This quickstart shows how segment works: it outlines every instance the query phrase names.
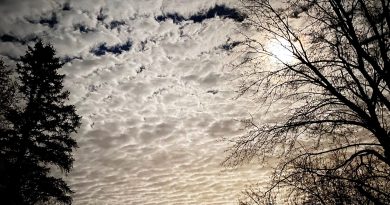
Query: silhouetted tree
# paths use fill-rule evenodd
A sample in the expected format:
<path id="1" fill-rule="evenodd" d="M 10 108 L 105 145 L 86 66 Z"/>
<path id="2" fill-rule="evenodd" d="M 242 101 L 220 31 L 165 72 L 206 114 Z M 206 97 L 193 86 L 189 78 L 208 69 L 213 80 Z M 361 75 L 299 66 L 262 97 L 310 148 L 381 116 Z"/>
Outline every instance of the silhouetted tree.
<path id="1" fill-rule="evenodd" d="M 5 180 L 6 204 L 35 204 L 53 201 L 65 204 L 71 204 L 71 188 L 60 178 L 52 176 L 52 170 L 56 167 L 67 174 L 71 170 L 73 161 L 72 152 L 77 146 L 76 141 L 71 138 L 71 134 L 75 133 L 80 124 L 80 117 L 76 114 L 74 106 L 66 104 L 70 92 L 63 90 L 63 82 L 64 76 L 57 72 L 63 65 L 55 55 L 55 51 L 51 45 L 44 45 L 40 40 L 33 48 L 29 47 L 25 55 L 21 57 L 16 69 L 19 79 L 17 89 L 18 102 L 14 101 L 11 109 L 4 114 L 6 120 L 10 123 L 9 130 L 1 138 L 9 142 L 2 153 L 5 175 L 1 177 Z"/>
<path id="2" fill-rule="evenodd" d="M 7 127 L 9 127 L 9 123 L 6 118 L 6 113 L 10 111 L 12 107 L 12 105 L 16 102 L 15 93 L 16 85 L 12 79 L 12 71 L 6 66 L 2 60 L 0 60 L 0 129 L 2 133 L 6 130 Z M 5 143 L 0 143 L 1 146 Z M 0 148 L 0 150 L 4 150 L 2 149 Z"/>
<path id="3" fill-rule="evenodd" d="M 2 60 L 0 60 L 0 96 L 3 98 L 0 98 L 0 108 L 1 116 L 4 116 L 5 110 L 9 110 L 7 109 L 11 106 L 14 101 L 15 97 L 15 85 L 12 79 L 11 74 L 12 76 L 12 71 L 6 66 Z"/>
<path id="4" fill-rule="evenodd" d="M 279 157 L 279 164 L 276 168 L 269 187 L 262 191 L 250 191 L 247 195 L 251 199 L 269 198 L 273 195 L 279 193 L 283 199 L 294 204 L 353 204 L 357 203 L 374 204 L 390 204 L 390 189 L 389 185 L 390 167 L 390 72 L 389 50 L 390 46 L 389 34 L 390 30 L 390 2 L 386 0 L 295 0 L 284 3 L 266 0 L 242 0 L 249 19 L 246 25 L 261 34 L 253 38 L 249 36 L 246 42 L 248 52 L 238 68 L 242 70 L 242 81 L 240 94 L 251 92 L 257 93 L 266 107 L 282 103 L 289 108 L 277 121 L 273 121 L 258 123 L 251 119 L 245 122 L 249 130 L 247 134 L 236 140 L 225 163 L 229 165 L 237 165 L 255 158 Z M 281 55 L 273 50 L 270 42 L 279 43 L 280 52 L 289 52 L 291 56 Z M 264 204 L 264 201 L 249 200 L 248 204 Z M 345 186 L 348 190 L 340 188 Z"/>
<path id="5" fill-rule="evenodd" d="M 0 177 L 0 196 L 6 196 L 6 188 L 7 188 L 6 184 L 8 184 L 6 174 L 7 157 L 6 155 L 9 151 L 11 146 L 10 143 L 10 138 L 7 136 L 10 134 L 11 124 L 6 117 L 7 113 L 12 109 L 12 105 L 16 102 L 15 93 L 15 84 L 12 80 L 12 71 L 6 66 L 5 66 L 3 61 L 0 61 Z"/>

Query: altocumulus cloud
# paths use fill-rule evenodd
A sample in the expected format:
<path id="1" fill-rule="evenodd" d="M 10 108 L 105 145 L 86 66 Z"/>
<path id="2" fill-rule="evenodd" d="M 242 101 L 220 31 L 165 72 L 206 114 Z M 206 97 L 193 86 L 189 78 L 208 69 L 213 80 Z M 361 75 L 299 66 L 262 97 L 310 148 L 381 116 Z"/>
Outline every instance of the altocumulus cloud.
<path id="1" fill-rule="evenodd" d="M 217 17 L 225 18 L 229 18 L 239 22 L 241 22 L 245 19 L 245 15 L 241 13 L 237 10 L 232 8 L 230 8 L 225 5 L 215 5 L 215 6 L 205 11 L 201 11 L 187 17 L 183 16 L 178 13 L 169 13 L 157 16 L 156 15 L 156 20 L 160 22 L 169 19 L 173 20 L 174 23 L 179 23 L 183 21 L 188 21 L 188 20 L 192 21 L 196 23 L 200 23 L 204 21 L 205 20 Z"/>
<path id="2" fill-rule="evenodd" d="M 25 52 L 26 47 L 38 38 L 53 44 L 66 64 L 62 72 L 67 75 L 65 86 L 71 93 L 71 103 L 76 104 L 79 114 L 83 116 L 83 124 L 76 137 L 80 147 L 75 153 L 74 171 L 66 179 L 74 190 L 74 205 L 101 204 L 121 205 L 126 204 L 235 204 L 237 195 L 250 180 L 259 178 L 259 173 L 249 169 L 222 172 L 219 164 L 224 156 L 225 144 L 218 141 L 221 137 L 240 135 L 240 125 L 234 120 L 247 116 L 247 111 L 255 107 L 244 99 L 233 101 L 235 87 L 229 80 L 235 76 L 223 68 L 232 56 L 229 51 L 239 44 L 235 39 L 237 35 L 236 27 L 245 17 L 236 9 L 237 2 L 217 0 L 144 0 L 120 1 L 86 0 L 80 1 L 42 0 L 26 1 L 4 0 L 0 2 L 0 11 L 4 18 L 0 18 L 0 55 L 11 63 Z"/>
<path id="3" fill-rule="evenodd" d="M 97 47 L 92 49 L 91 52 L 96 55 L 99 56 L 107 54 L 105 53 L 121 54 L 122 52 L 129 51 L 132 46 L 132 44 L 131 40 L 128 40 L 127 42 L 123 44 L 119 44 L 112 46 L 107 46 L 106 43 L 102 43 Z"/>

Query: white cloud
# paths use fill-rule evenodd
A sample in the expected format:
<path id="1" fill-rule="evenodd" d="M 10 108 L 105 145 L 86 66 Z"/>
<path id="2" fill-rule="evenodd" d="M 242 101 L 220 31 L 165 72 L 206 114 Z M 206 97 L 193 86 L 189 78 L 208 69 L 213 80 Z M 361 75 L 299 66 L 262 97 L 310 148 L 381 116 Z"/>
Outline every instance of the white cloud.
<path id="1" fill-rule="evenodd" d="M 259 177 L 259 173 L 248 168 L 239 170 L 222 172 L 219 163 L 223 160 L 226 144 L 218 141 L 221 137 L 238 135 L 240 126 L 235 120 L 247 116 L 247 110 L 253 108 L 246 102 L 233 100 L 235 86 L 229 80 L 232 76 L 223 69 L 225 63 L 229 62 L 229 56 L 218 48 L 229 38 L 237 35 L 236 24 L 232 19 L 212 18 L 199 23 L 183 22 L 177 25 L 171 21 L 157 22 L 154 17 L 163 13 L 174 12 L 187 16 L 211 7 L 217 3 L 226 3 L 232 5 L 234 1 L 187 0 L 157 1 L 94 1 L 70 1 L 70 10 L 62 11 L 62 2 L 36 1 L 3 1 L 0 7 L 7 17 L 0 20 L 1 24 L 0 35 L 9 34 L 21 38 L 30 35 L 37 35 L 53 44 L 60 56 L 78 57 L 63 67 L 63 71 L 66 75 L 65 87 L 71 91 L 71 102 L 76 104 L 79 114 L 83 116 L 83 124 L 76 138 L 80 147 L 75 153 L 74 171 L 66 178 L 74 190 L 74 205 L 100 204 L 120 205 L 128 204 L 236 204 L 237 198 L 246 183 Z M 130 38 L 134 44 L 131 49 L 120 54 L 107 53 L 101 56 L 95 56 L 89 51 L 104 42 L 109 46 L 125 43 Z M 53 28 L 39 24 L 32 24 L 25 21 L 25 17 L 38 18 L 55 12 L 59 23 Z M 7 54 L 14 57 L 22 54 L 25 47 L 18 43 L 1 43 L 0 55 Z M 113 20 L 123 20 L 125 24 L 112 30 L 107 26 Z M 76 29 L 79 23 L 92 30 L 84 33 Z M 107 16 L 103 23 L 96 19 L 100 12 Z M 214 89 L 215 93 L 207 92 Z"/>

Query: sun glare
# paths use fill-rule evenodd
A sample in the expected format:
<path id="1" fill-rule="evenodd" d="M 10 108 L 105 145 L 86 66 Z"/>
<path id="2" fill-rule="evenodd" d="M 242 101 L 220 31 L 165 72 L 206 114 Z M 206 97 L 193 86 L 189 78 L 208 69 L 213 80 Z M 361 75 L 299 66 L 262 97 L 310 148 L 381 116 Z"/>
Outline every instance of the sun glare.
<path id="1" fill-rule="evenodd" d="M 270 54 L 270 59 L 271 63 L 279 63 L 277 64 L 284 63 L 290 63 L 294 60 L 294 56 L 292 52 L 291 53 L 291 49 L 292 51 L 290 43 L 287 40 L 283 39 L 274 39 L 267 43 L 266 49 Z"/>

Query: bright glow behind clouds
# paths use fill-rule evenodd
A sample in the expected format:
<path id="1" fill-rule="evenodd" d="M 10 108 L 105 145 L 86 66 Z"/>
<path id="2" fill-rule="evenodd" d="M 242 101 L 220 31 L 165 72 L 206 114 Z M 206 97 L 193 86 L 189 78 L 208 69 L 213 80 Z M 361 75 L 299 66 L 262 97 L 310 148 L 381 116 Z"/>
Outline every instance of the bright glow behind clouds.
<path id="1" fill-rule="evenodd" d="M 235 120 L 247 117 L 253 105 L 243 100 L 233 100 L 235 85 L 229 80 L 234 78 L 233 74 L 223 66 L 231 60 L 229 53 L 220 47 L 230 38 L 235 39 L 237 23 L 231 19 L 211 18 L 199 23 L 184 21 L 178 25 L 169 20 L 157 22 L 154 17 L 165 13 L 176 12 L 186 17 L 190 15 L 222 3 L 233 6 L 235 1 L 212 1 L 208 0 L 132 1 L 72 1 L 64 8 L 65 2 L 57 1 L 10 1 L 1 2 L 0 11 L 8 17 L 1 19 L 0 36 L 9 35 L 19 39 L 0 43 L 0 54 L 13 58 L 22 55 L 27 47 L 20 42 L 36 35 L 53 44 L 59 56 L 73 59 L 64 66 L 63 72 L 67 75 L 65 86 L 71 93 L 71 102 L 76 104 L 79 114 L 83 116 L 83 124 L 76 137 L 80 148 L 76 151 L 74 169 L 67 179 L 74 191 L 74 205 L 101 204 L 119 205 L 128 204 L 236 204 L 238 195 L 245 185 L 254 179 L 259 179 L 265 173 L 246 168 L 223 172 L 219 164 L 224 157 L 225 143 L 217 141 L 222 137 L 230 137 L 240 134 L 239 125 Z M 110 48 L 116 45 L 121 45 L 130 40 L 132 44 L 131 49 L 118 54 L 107 52 L 99 57 L 90 51 L 103 43 Z M 54 14 L 58 23 L 51 27 L 47 24 L 39 23 L 43 19 L 52 19 Z M 118 22 L 112 29 L 114 20 Z"/>
<path id="2" fill-rule="evenodd" d="M 266 50 L 270 52 L 270 63 L 278 64 L 283 63 L 291 63 L 295 58 L 292 52 L 291 42 L 281 38 L 276 38 L 269 41 L 266 46 Z M 299 45 L 295 45 L 293 46 L 297 46 Z"/>

